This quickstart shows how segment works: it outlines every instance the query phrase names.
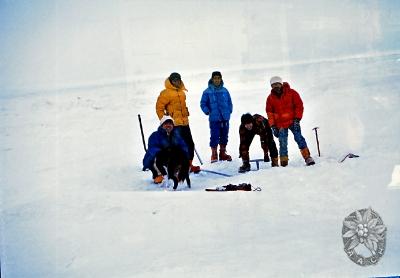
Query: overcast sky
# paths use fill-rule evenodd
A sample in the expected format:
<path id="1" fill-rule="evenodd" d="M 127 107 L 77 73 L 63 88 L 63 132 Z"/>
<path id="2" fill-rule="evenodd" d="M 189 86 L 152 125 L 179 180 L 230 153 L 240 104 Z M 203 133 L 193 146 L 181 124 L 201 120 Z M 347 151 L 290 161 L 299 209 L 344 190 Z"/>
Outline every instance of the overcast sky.
<path id="1" fill-rule="evenodd" d="M 374 52 L 398 51 L 400 38 L 400 1 L 319 1 L 207 1 L 79 1 L 12 1 L 0 0 L 0 96 L 13 94 L 17 90 L 51 89 L 84 84 L 122 80 L 165 76 L 172 71 L 189 72 L 207 72 L 213 68 L 245 68 L 252 65 L 267 65 L 271 63 L 285 63 Z"/>

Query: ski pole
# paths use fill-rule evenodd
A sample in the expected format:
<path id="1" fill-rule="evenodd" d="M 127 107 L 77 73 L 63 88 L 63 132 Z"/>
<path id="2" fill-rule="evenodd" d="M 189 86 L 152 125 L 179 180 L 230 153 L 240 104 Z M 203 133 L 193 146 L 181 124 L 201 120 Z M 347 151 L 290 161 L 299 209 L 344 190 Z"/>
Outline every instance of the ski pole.
<path id="1" fill-rule="evenodd" d="M 203 164 L 203 163 L 195 147 L 194 150 L 199 161 L 202 166 Z"/>
<path id="2" fill-rule="evenodd" d="M 145 152 L 147 152 L 146 143 L 145 144 L 145 139 L 144 135 L 143 130 L 141 119 L 140 113 L 139 115 L 138 113 L 138 118 L 140 126 L 142 139 Z"/>
<path id="3" fill-rule="evenodd" d="M 317 129 L 319 129 L 319 127 L 316 127 L 312 129 L 316 132 L 315 133 L 316 138 L 318 153 L 319 157 L 321 156 L 320 153 L 319 141 L 318 136 Z"/>

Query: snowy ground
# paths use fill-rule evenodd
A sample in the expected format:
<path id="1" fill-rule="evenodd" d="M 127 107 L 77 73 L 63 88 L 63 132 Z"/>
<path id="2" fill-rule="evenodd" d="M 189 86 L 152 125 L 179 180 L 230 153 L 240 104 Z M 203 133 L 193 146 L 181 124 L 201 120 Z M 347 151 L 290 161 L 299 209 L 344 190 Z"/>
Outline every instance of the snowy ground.
<path id="1" fill-rule="evenodd" d="M 398 217 L 400 206 L 400 149 L 398 143 L 400 123 L 400 53 L 378 55 L 269 67 L 233 69 L 222 69 L 224 81 L 232 96 L 234 105 L 228 150 L 235 160 L 209 165 L 208 122 L 199 107 L 200 96 L 207 83 L 210 73 L 181 72 L 188 91 L 191 126 L 197 149 L 205 163 L 202 167 L 234 175 L 231 179 L 204 173 L 192 176 L 192 190 L 181 185 L 176 192 L 151 184 L 151 173 L 140 171 L 144 153 L 136 114 L 141 114 L 146 137 L 157 128 L 158 122 L 154 110 L 155 100 L 163 86 L 163 77 L 104 87 L 89 87 L 0 99 L 1 123 L 0 127 L 2 224 L 1 239 L 1 269 L 3 277 L 362 277 L 400 275 L 400 224 Z M 301 126 L 317 165 L 306 168 L 291 137 L 289 148 L 289 167 L 271 169 L 268 164 L 261 164 L 261 170 L 239 175 L 236 169 L 241 165 L 238 156 L 238 127 L 241 114 L 247 112 L 264 114 L 269 77 L 278 71 L 302 96 L 306 108 Z M 352 212 L 370 206 L 379 213 L 387 227 L 386 253 L 376 266 L 360 267 L 349 260 L 343 250 L 341 232 L 343 219 Z M 204 188 L 246 182 L 262 188 L 261 192 L 207 193 Z M 318 125 L 322 156 L 318 157 L 312 128 Z M 257 136 L 251 149 L 251 158 L 261 157 Z M 348 152 L 360 155 L 343 163 L 337 161 Z"/>

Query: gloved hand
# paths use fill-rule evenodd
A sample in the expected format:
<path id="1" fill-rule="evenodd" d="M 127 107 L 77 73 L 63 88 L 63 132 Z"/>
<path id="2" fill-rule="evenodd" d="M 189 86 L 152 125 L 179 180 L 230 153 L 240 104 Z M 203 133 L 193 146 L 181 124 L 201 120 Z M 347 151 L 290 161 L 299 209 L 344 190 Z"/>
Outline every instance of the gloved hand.
<path id="1" fill-rule="evenodd" d="M 300 119 L 296 118 L 293 120 L 293 127 L 294 131 L 300 131 L 301 127 L 300 129 Z"/>
<path id="2" fill-rule="evenodd" d="M 279 136 L 279 131 L 276 126 L 271 126 L 271 129 L 273 134 L 277 139 Z"/>

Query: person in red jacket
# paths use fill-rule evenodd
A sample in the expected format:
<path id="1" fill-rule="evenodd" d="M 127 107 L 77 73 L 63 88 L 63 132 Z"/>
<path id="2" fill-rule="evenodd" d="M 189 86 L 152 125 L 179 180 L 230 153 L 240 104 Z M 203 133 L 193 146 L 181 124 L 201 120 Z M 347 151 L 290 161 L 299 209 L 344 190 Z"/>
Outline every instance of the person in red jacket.
<path id="1" fill-rule="evenodd" d="M 304 109 L 302 100 L 299 94 L 294 90 L 290 86 L 287 82 L 283 82 L 281 77 L 275 76 L 270 79 L 270 82 L 272 89 L 266 101 L 266 111 L 273 134 L 279 139 L 279 146 L 280 164 L 284 167 L 288 165 L 288 130 L 291 131 L 303 157 L 307 166 L 316 164 L 310 154 L 305 138 L 302 136 L 301 131 L 300 122 L 302 118 Z"/>

